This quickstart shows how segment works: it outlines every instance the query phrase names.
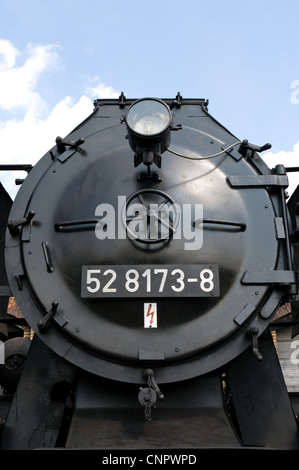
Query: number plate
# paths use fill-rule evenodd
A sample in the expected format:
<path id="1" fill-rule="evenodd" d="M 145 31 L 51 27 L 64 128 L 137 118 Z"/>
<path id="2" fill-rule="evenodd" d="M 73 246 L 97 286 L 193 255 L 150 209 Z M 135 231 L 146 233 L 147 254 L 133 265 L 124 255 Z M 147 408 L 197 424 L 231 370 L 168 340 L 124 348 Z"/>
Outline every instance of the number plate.
<path id="1" fill-rule="evenodd" d="M 200 297 L 219 296 L 219 280 L 218 265 L 141 265 L 137 266 L 131 265 L 115 265 L 111 266 L 103 265 L 97 266 L 82 266 L 82 273 L 81 297 L 85 298 L 90 297 L 102 298 L 121 297 Z"/>

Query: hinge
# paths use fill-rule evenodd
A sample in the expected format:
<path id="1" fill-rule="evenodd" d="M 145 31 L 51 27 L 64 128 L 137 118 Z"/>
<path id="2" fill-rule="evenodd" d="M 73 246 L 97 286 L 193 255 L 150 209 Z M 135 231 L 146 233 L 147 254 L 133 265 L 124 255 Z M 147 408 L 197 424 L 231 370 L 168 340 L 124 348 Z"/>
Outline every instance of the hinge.
<path id="1" fill-rule="evenodd" d="M 84 143 L 86 139 L 80 138 L 76 141 L 72 141 L 67 139 L 62 139 L 59 135 L 56 139 L 56 142 L 57 150 L 60 155 L 58 156 L 58 160 L 62 163 L 66 161 L 69 158 L 77 151 L 83 151 L 80 147 L 80 145 Z"/>
<path id="2" fill-rule="evenodd" d="M 289 270 L 271 270 L 263 269 L 259 270 L 251 269 L 247 269 L 244 273 L 241 279 L 241 284 L 246 285 L 274 285 L 276 284 L 281 285 L 285 285 L 296 284 L 298 279 L 298 272 Z"/>
<path id="3" fill-rule="evenodd" d="M 284 188 L 287 188 L 289 184 L 287 175 L 282 175 L 270 174 L 268 175 L 256 175 L 234 176 L 228 176 L 227 179 L 230 185 L 235 188 L 244 188 L 246 187 L 251 188 L 272 186 L 276 186 Z"/>
<path id="4" fill-rule="evenodd" d="M 19 234 L 19 227 L 27 224 L 31 224 L 31 222 L 33 218 L 35 215 L 35 211 L 30 211 L 27 216 L 21 219 L 15 220 L 11 220 L 9 221 L 7 226 L 9 231 L 12 236 L 15 236 Z"/>
<path id="5" fill-rule="evenodd" d="M 275 217 L 274 219 L 274 223 L 275 227 L 276 235 L 277 240 L 281 240 L 286 238 L 284 223 L 283 218 L 281 217 Z"/>
<path id="6" fill-rule="evenodd" d="M 50 320 L 53 318 L 57 324 L 61 327 L 62 327 L 69 322 L 68 321 L 57 309 L 59 304 L 60 303 L 56 300 L 52 302 L 52 306 L 51 308 L 42 319 L 37 322 L 38 329 L 43 332 L 47 331 L 48 328 L 50 324 Z"/>

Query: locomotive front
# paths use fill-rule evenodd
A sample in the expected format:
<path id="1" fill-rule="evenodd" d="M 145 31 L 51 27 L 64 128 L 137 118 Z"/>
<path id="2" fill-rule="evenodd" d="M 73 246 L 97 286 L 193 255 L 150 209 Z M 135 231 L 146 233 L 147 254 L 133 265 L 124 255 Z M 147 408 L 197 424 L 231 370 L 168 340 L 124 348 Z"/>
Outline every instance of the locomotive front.
<path id="1" fill-rule="evenodd" d="M 96 100 L 93 113 L 65 138 L 57 137 L 56 143 L 30 171 L 13 202 L 6 230 L 5 263 L 10 290 L 27 323 L 35 333 L 3 433 L 3 448 L 34 448 L 58 446 L 89 448 L 142 447 L 238 447 L 245 445 L 298 448 L 297 428 L 268 328 L 280 303 L 296 299 L 298 289 L 291 236 L 292 226 L 285 196 L 288 179 L 282 164 L 271 170 L 259 155 L 269 144 L 260 147 L 238 139 L 211 116 L 204 99 L 183 99 L 179 93 L 175 99 L 127 99 L 122 93 L 118 100 Z M 148 421 L 158 398 L 162 401 L 155 421 L 148 428 L 140 420 L 140 404 Z M 71 417 L 64 391 L 74 398 Z M 136 412 L 134 397 L 137 386 L 139 391 Z"/>
<path id="2" fill-rule="evenodd" d="M 56 144 L 29 173 L 13 204 L 6 237 L 6 263 L 9 282 L 14 296 L 24 316 L 37 335 L 55 352 L 77 366 L 102 377 L 130 383 L 141 383 L 145 368 L 154 369 L 156 379 L 160 384 L 186 380 L 217 369 L 251 346 L 259 358 L 257 339 L 267 326 L 281 298 L 295 287 L 294 274 L 290 265 L 291 250 L 287 243 L 288 219 L 282 194 L 289 183 L 283 169 L 269 170 L 255 150 L 261 150 L 245 141 L 241 142 L 208 114 L 205 100 L 183 100 L 179 94 L 175 100 L 142 99 L 129 101 L 122 95 L 119 100 L 95 101 L 95 111 L 65 139 L 57 138 Z"/>

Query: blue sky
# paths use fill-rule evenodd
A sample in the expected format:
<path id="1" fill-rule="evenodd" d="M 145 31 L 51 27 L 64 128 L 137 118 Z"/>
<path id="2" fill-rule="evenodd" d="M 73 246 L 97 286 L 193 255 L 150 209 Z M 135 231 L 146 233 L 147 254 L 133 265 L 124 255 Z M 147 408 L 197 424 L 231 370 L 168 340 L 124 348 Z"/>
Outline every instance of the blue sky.
<path id="1" fill-rule="evenodd" d="M 173 98 L 179 90 L 184 98 L 209 98 L 209 112 L 238 137 L 260 145 L 271 141 L 273 149 L 264 156 L 270 167 L 279 162 L 287 165 L 299 165 L 299 0 L 252 0 L 248 2 L 233 0 L 171 0 L 97 0 L 50 0 L 0 0 L 0 138 L 1 142 L 0 163 L 35 163 L 53 145 L 57 135 L 64 136 L 93 110 L 94 98 L 117 97 L 122 90 L 129 99 L 150 96 L 162 98 Z M 13 180 L 20 175 L 0 172 L 0 179 L 13 197 L 17 190 Z M 291 175 L 293 188 L 295 181 L 296 175 Z"/>

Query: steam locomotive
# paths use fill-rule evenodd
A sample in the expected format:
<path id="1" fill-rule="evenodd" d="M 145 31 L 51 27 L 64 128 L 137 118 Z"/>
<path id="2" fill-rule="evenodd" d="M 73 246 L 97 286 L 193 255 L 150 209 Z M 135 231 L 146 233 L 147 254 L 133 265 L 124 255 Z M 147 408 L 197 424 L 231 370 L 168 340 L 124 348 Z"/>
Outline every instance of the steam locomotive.
<path id="1" fill-rule="evenodd" d="M 237 138 L 210 115 L 206 99 L 185 99 L 178 93 L 174 99 L 127 99 L 122 92 L 119 99 L 95 100 L 93 113 L 64 138 L 58 136 L 52 147 L 35 166 L 21 167 L 28 172 L 13 202 L 1 203 L 2 244 L 1 306 L 2 344 L 4 359 L 0 365 L 1 405 L 1 443 L 3 449 L 63 448 L 74 449 L 124 449 L 271 448 L 298 449 L 297 396 L 288 392 L 273 339 L 278 309 L 287 303 L 293 307 L 286 325 L 291 325 L 295 338 L 298 289 L 296 261 L 297 233 L 297 191 L 287 203 L 288 171 L 282 164 L 270 169 L 259 155 L 271 145 L 259 146 Z M 6 312 L 8 298 L 14 299 L 22 314 L 14 318 Z M 32 334 L 30 338 L 23 335 L 29 328 Z M 0 169 L 15 169 L 11 164 Z"/>

